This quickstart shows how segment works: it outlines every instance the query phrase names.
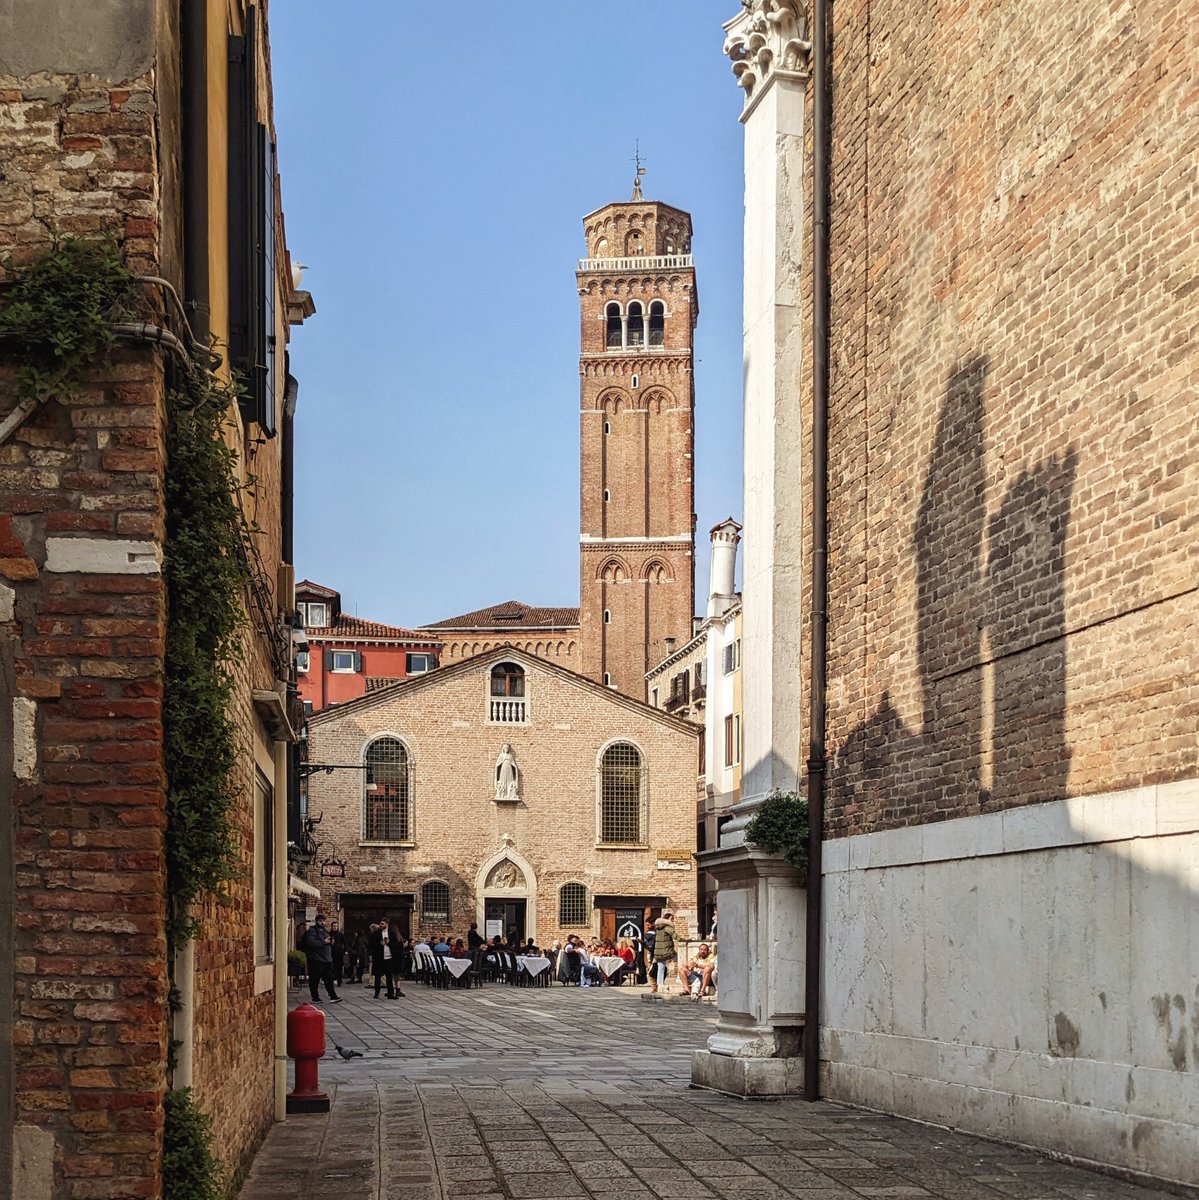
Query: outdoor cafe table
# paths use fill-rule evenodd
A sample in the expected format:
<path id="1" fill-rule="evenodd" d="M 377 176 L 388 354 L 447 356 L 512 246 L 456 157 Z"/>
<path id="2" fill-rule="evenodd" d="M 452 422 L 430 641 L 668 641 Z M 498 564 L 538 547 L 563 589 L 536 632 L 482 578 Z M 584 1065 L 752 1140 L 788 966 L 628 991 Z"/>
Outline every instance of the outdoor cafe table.
<path id="1" fill-rule="evenodd" d="M 550 967 L 550 959 L 543 956 L 516 956 L 518 967 L 525 970 L 530 976 L 535 977 Z"/>
<path id="2" fill-rule="evenodd" d="M 449 972 L 457 979 L 462 977 L 472 966 L 472 961 L 468 959 L 443 958 L 442 961 Z"/>
<path id="3" fill-rule="evenodd" d="M 618 956 L 596 956 L 593 961 L 603 974 L 605 979 L 609 979 L 620 971 L 626 964 L 624 959 Z"/>

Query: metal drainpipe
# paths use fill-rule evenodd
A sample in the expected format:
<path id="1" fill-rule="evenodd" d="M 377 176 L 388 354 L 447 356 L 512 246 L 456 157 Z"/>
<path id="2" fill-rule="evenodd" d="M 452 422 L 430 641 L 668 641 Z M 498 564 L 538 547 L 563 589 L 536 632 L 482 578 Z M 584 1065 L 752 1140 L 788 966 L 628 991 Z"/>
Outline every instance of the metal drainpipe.
<path id="1" fill-rule="evenodd" d="M 181 108 L 184 294 L 192 334 L 202 347 L 209 346 L 208 196 L 207 99 L 207 0 L 182 0 L 180 8 Z M 175 1068 L 171 1074 L 170 1087 L 180 1090 L 193 1084 L 194 1012 L 194 938 L 176 950 L 171 967 L 172 980 L 179 1001 L 171 1023 L 171 1036 L 178 1044 Z"/>
<path id="2" fill-rule="evenodd" d="M 804 1054 L 804 1096 L 809 1102 L 820 1099 L 820 995 L 822 947 L 822 851 L 825 785 L 826 677 L 828 574 L 827 570 L 828 525 L 827 516 L 827 427 L 829 376 L 829 188 L 830 110 L 827 17 L 831 0 L 814 0 L 812 15 L 813 77 L 813 207 L 812 490 L 813 518 L 812 535 L 810 715 L 810 750 L 806 769 L 810 827 L 807 901 Z"/>
<path id="3" fill-rule="evenodd" d="M 207 50 L 208 28 L 207 0 L 181 0 L 181 63 L 182 85 L 181 103 L 182 145 L 184 290 L 190 325 L 197 341 L 207 349 L 210 342 L 210 279 L 208 254 L 209 246 L 208 71 Z"/>

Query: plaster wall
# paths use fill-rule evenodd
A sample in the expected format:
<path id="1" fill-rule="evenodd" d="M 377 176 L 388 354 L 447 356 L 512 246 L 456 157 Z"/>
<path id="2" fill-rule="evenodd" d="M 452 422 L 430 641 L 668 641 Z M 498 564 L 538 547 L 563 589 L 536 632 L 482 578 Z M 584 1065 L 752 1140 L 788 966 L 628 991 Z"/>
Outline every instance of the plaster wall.
<path id="1" fill-rule="evenodd" d="M 775 787 L 795 788 L 799 761 L 800 663 L 799 620 L 802 580 L 802 525 L 800 379 L 802 368 L 802 306 L 796 283 L 803 245 L 801 184 L 805 93 L 795 81 L 779 80 L 773 83 L 745 120 L 744 445 L 744 552 L 743 635 L 745 736 L 745 797 L 759 799 Z"/>
<path id="2" fill-rule="evenodd" d="M 1184 1182 L 1199 1179 L 1199 924 L 1193 919 L 1199 886 L 1199 780 L 1079 798 L 831 841 L 826 846 L 822 1055 L 826 1096 Z"/>

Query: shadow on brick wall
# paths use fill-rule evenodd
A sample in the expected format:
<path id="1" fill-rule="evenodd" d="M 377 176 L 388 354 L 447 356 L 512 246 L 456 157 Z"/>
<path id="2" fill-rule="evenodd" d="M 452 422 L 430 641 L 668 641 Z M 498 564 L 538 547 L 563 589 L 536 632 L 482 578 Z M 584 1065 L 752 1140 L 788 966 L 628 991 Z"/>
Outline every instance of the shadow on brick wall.
<path id="1" fill-rule="evenodd" d="M 1065 545 L 1076 466 L 1075 450 L 1024 467 L 988 515 L 985 393 L 989 364 L 985 355 L 960 362 L 947 381 L 911 542 L 916 568 L 916 671 L 920 689 L 921 726 L 909 728 L 887 692 L 872 718 L 852 730 L 839 747 L 832 763 L 829 814 L 839 834 L 967 815 L 996 808 L 1059 798 L 1065 794 L 1070 758 L 1065 736 Z"/>

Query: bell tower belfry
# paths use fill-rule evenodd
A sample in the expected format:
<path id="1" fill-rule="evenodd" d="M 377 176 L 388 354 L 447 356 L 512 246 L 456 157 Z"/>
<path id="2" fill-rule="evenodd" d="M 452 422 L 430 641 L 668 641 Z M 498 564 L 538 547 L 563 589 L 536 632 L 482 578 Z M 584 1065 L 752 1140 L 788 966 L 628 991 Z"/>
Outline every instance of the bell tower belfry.
<path id="1" fill-rule="evenodd" d="M 694 608 L 693 337 L 699 306 L 691 250 L 692 222 L 687 212 L 642 197 L 639 178 L 629 202 L 609 204 L 584 218 L 587 257 L 580 261 L 577 275 L 581 312 L 581 423 L 580 634 L 583 673 L 634 698 L 645 699 L 645 672 L 691 636 Z"/>

